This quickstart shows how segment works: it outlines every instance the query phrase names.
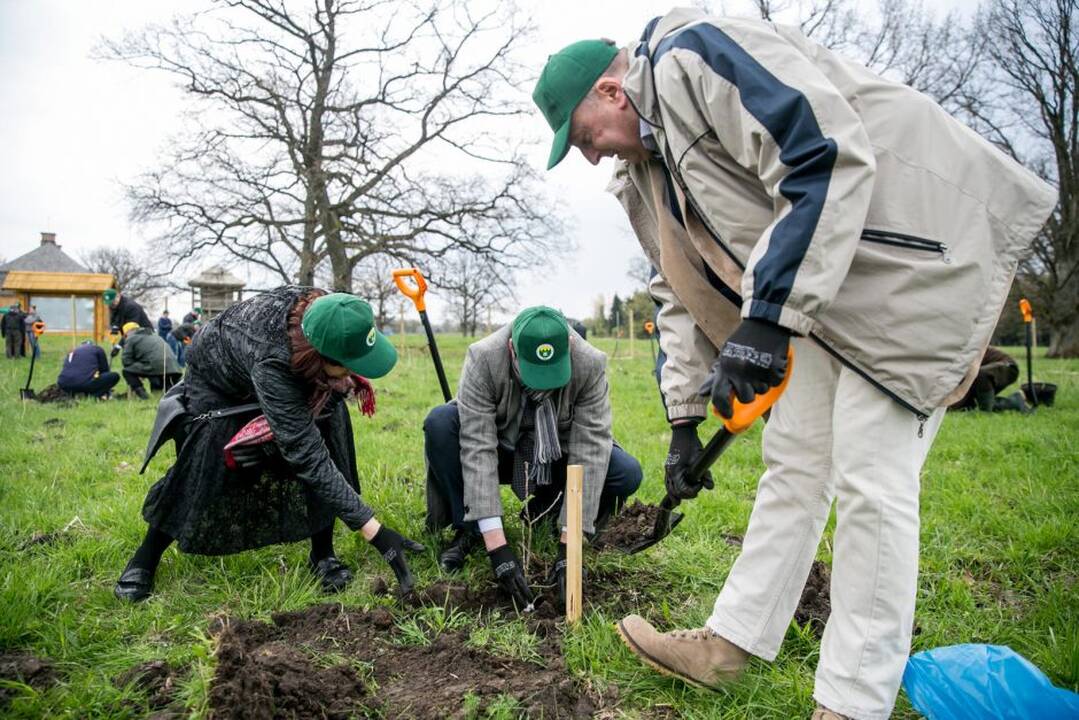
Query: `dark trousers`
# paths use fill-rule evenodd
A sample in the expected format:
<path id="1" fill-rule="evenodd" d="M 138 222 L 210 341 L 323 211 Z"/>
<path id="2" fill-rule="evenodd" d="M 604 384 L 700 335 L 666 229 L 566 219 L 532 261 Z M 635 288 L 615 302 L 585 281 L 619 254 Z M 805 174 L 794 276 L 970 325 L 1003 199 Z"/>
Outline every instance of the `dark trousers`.
<path id="1" fill-rule="evenodd" d="M 81 384 L 73 385 L 65 384 L 60 386 L 62 390 L 73 395 L 81 395 L 83 394 L 94 397 L 100 397 L 104 395 L 109 391 L 119 382 L 120 376 L 115 372 L 106 372 L 100 374 L 98 377 Z"/>
<path id="2" fill-rule="evenodd" d="M 13 358 L 21 356 L 25 356 L 25 352 L 23 340 L 23 332 L 17 331 L 8 331 L 5 337 L 5 349 L 7 358 Z"/>
<path id="3" fill-rule="evenodd" d="M 460 424 L 458 408 L 455 402 L 435 407 L 424 421 L 425 451 L 430 471 L 438 489 L 451 509 L 453 526 L 458 529 L 475 528 L 475 523 L 465 523 L 463 474 L 460 457 Z M 635 492 L 641 483 L 643 474 L 639 461 L 615 444 L 612 451 L 600 500 L 599 514 L 612 510 L 616 502 L 623 501 Z M 565 456 L 552 465 L 552 482 L 548 490 L 542 489 L 528 505 L 538 511 L 529 513 L 534 516 L 550 508 L 556 519 L 561 504 L 554 499 L 565 487 L 567 461 Z M 499 484 L 511 484 L 515 452 L 499 447 L 498 452 Z M 559 506 L 550 507 L 556 501 Z"/>
<path id="4" fill-rule="evenodd" d="M 123 378 L 131 389 L 142 388 L 142 378 L 146 377 L 151 390 L 156 390 L 169 389 L 181 379 L 182 375 L 178 373 L 170 373 L 164 374 L 156 373 L 152 375 L 144 375 L 123 370 Z"/>

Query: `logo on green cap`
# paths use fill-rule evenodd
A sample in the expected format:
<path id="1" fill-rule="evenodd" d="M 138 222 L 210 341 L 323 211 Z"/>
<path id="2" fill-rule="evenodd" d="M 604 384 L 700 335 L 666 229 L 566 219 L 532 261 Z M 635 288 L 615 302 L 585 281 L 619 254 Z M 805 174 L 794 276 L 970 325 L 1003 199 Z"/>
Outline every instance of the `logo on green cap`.
<path id="1" fill-rule="evenodd" d="M 376 341 L 376 330 L 373 325 L 366 338 L 366 345 L 370 347 L 374 345 Z"/>
<path id="2" fill-rule="evenodd" d="M 554 347 L 549 343 L 543 343 L 538 346 L 536 350 L 536 355 L 541 361 L 546 362 L 550 360 L 554 355 Z"/>

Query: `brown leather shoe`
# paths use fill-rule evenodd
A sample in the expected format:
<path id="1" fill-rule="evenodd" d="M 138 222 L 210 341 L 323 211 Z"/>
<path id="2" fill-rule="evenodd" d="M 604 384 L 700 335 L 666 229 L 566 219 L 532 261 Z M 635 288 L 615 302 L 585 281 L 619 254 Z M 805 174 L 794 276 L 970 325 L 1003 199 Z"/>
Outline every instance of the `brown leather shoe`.
<path id="1" fill-rule="evenodd" d="M 818 705 L 811 718 L 811 720 L 852 720 L 847 716 L 837 713 L 822 706 Z"/>
<path id="2" fill-rule="evenodd" d="M 634 614 L 626 617 L 617 624 L 617 630 L 627 646 L 647 664 L 663 673 L 677 677 L 695 686 L 711 689 L 721 684 L 735 680 L 747 664 L 749 653 L 714 633 L 707 627 L 688 630 L 677 630 L 666 633 L 658 633 L 654 627 L 640 616 Z"/>

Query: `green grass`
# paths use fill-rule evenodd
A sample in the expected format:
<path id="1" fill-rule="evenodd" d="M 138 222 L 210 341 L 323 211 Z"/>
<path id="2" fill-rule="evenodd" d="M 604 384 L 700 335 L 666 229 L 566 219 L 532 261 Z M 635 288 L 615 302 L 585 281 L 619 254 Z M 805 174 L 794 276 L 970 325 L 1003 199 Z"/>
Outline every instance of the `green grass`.
<path id="1" fill-rule="evenodd" d="M 147 714 L 146 700 L 135 689 L 114 687 L 113 678 L 136 663 L 161 658 L 187 669 L 180 696 L 193 715 L 205 715 L 214 662 L 207 626 L 216 616 L 260 617 L 325 601 L 305 570 L 306 544 L 273 547 L 223 558 L 190 557 L 170 548 L 157 575 L 157 596 L 136 608 L 113 600 L 111 586 L 146 529 L 139 513 L 146 490 L 171 463 L 172 448 L 165 448 L 145 475 L 137 474 L 154 410 L 154 403 L 82 401 L 72 408 L 19 402 L 17 389 L 25 382 L 29 360 L 0 361 L 0 650 L 25 650 L 56 662 L 62 682 L 39 694 L 25 687 L 3 713 L 13 717 L 140 717 Z M 1007 644 L 1042 668 L 1057 685 L 1079 690 L 1079 529 L 1079 362 L 1038 359 L 1035 379 L 1059 384 L 1057 406 L 1028 416 L 969 413 L 949 415 L 924 470 L 922 499 L 922 559 L 915 650 L 966 642 Z M 596 686 L 616 685 L 625 717 L 650 718 L 656 706 L 669 706 L 684 718 L 784 718 L 809 716 L 818 643 L 806 631 L 793 626 L 775 663 L 754 662 L 743 682 L 719 694 L 695 690 L 648 670 L 624 648 L 611 627 L 616 617 L 591 609 L 564 641 L 569 669 Z M 621 570 L 641 579 L 639 612 L 664 627 L 701 625 L 736 555 L 723 534 L 744 533 L 761 467 L 758 428 L 732 446 L 713 471 L 717 488 L 684 506 L 688 518 L 667 541 L 639 557 L 586 553 L 589 572 Z M 377 383 L 379 410 L 373 419 L 354 417 L 363 494 L 384 522 L 430 544 L 427 554 L 412 561 L 421 584 L 439 579 L 434 543 L 423 535 L 422 417 L 441 397 L 420 337 L 407 337 L 396 372 Z M 617 438 L 647 470 L 641 498 L 655 503 L 662 495 L 662 465 L 669 435 L 649 368 L 648 346 L 640 341 L 631 360 L 624 340 L 609 368 Z M 426 643 L 440 630 L 466 631 L 468 643 L 527 660 L 537 642 L 519 620 L 501 616 L 478 628 L 472 620 L 431 608 L 399 620 L 411 642 Z M 347 605 L 367 607 L 390 602 L 370 594 L 370 579 L 389 574 L 373 550 L 338 523 L 337 553 L 357 570 L 357 581 L 338 600 Z M 39 389 L 56 377 L 67 340 L 47 337 L 34 385 Z M 445 336 L 439 343 L 454 387 L 467 341 Z M 474 717 L 513 717 L 513 702 L 482 708 L 467 706 Z M 472 583 L 490 582 L 485 558 L 474 557 L 464 575 Z M 52 544 L 24 545 L 34 533 L 64 530 Z M 896 716 L 915 717 L 902 695 Z M 538 552 L 551 554 L 551 539 L 537 541 Z M 828 560 L 830 525 L 819 555 Z M 611 353 L 614 341 L 599 340 L 598 347 Z M 507 496 L 508 518 L 516 502 Z"/>

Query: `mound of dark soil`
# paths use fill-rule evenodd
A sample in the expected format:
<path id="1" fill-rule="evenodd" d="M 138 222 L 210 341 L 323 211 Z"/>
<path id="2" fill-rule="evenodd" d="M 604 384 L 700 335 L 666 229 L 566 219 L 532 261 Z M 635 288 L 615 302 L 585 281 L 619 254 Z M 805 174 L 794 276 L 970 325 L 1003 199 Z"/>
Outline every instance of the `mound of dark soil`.
<path id="1" fill-rule="evenodd" d="M 12 681 L 21 683 L 39 691 L 44 690 L 58 681 L 57 673 L 50 662 L 27 653 L 13 652 L 0 653 L 0 680 Z M 0 708 L 4 707 L 19 693 L 18 689 L 6 686 L 0 682 Z"/>
<path id="2" fill-rule="evenodd" d="M 70 394 L 62 390 L 56 383 L 47 386 L 39 392 L 35 393 L 34 400 L 43 403 L 53 403 L 74 404 L 74 397 Z"/>
<path id="3" fill-rule="evenodd" d="M 825 625 L 830 614 L 830 568 L 822 562 L 816 559 L 813 564 L 793 619 L 801 625 L 810 624 L 811 629 L 818 638 L 822 635 Z"/>
<path id="4" fill-rule="evenodd" d="M 627 551 L 652 534 L 660 510 L 658 506 L 642 503 L 637 499 L 623 508 L 619 515 L 613 518 L 594 543 L 595 549 L 611 549 Z"/>
<path id="5" fill-rule="evenodd" d="M 559 648 L 552 641 L 539 644 L 542 663 L 535 664 L 494 656 L 466 645 L 467 636 L 459 633 L 443 633 L 427 646 L 402 646 L 393 644 L 399 637 L 390 612 L 383 608 L 370 611 L 348 610 L 336 605 L 320 605 L 301 611 L 274 615 L 271 623 L 244 621 L 223 623 L 218 640 L 218 666 L 209 692 L 212 718 L 339 718 L 372 716 L 390 718 L 462 718 L 465 695 L 476 696 L 481 710 L 501 695 L 515 698 L 524 717 L 567 718 L 592 718 L 598 701 L 566 673 Z"/>

